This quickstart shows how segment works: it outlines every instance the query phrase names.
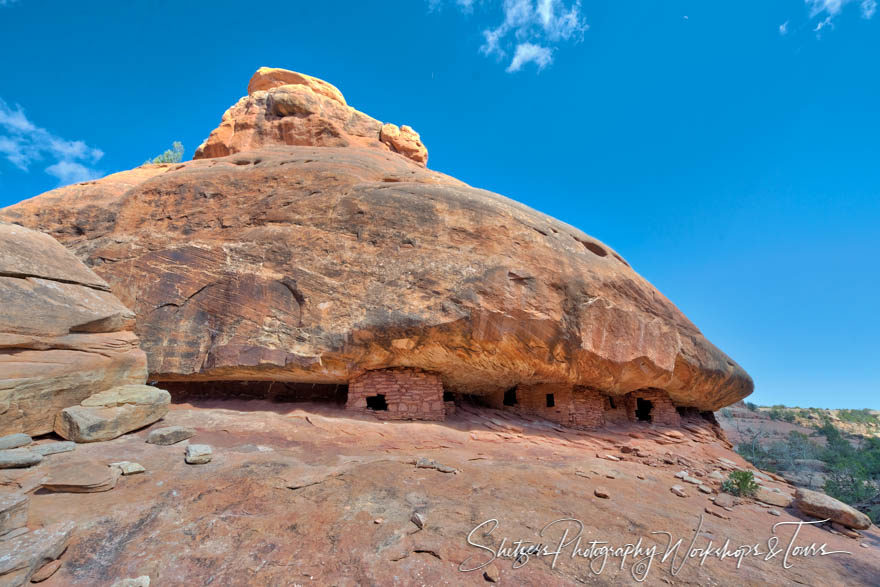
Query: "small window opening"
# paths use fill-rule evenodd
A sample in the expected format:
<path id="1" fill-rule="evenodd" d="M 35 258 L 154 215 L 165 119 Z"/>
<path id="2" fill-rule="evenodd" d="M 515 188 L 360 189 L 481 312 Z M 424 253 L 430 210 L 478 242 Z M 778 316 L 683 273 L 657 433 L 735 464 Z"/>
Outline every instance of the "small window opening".
<path id="1" fill-rule="evenodd" d="M 516 392 L 518 388 L 514 387 L 507 390 L 504 395 L 503 404 L 505 406 L 513 406 L 517 405 L 517 397 Z"/>
<path id="2" fill-rule="evenodd" d="M 448 392 L 446 390 L 443 394 L 443 401 L 446 402 L 450 402 L 454 401 L 454 396 L 452 392 Z"/>
<path id="3" fill-rule="evenodd" d="M 366 398 L 367 408 L 376 411 L 388 411 L 388 405 L 384 394 L 379 394 L 374 396 L 369 396 Z"/>
<path id="4" fill-rule="evenodd" d="M 609 401 L 610 409 L 614 410 L 617 409 L 616 406 L 615 402 L 613 398 L 609 397 Z"/>
<path id="5" fill-rule="evenodd" d="M 549 407 L 555 407 L 555 401 L 554 394 L 550 393 L 551 394 L 546 394 L 546 406 Z"/>
<path id="6" fill-rule="evenodd" d="M 637 402 L 636 417 L 638 421 L 642 421 L 649 422 L 652 420 L 651 413 L 653 406 L 651 401 L 639 398 L 638 397 Z"/>

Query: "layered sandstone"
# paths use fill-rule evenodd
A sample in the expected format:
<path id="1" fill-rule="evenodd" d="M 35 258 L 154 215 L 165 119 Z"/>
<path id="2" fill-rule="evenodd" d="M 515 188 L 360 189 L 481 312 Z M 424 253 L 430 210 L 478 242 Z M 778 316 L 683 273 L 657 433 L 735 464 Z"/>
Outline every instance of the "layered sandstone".
<path id="1" fill-rule="evenodd" d="M 423 165 L 427 163 L 428 153 L 418 134 L 410 127 L 383 123 L 349 106 L 339 90 L 325 81 L 306 75 L 282 69 L 265 67 L 258 69 L 248 84 L 248 94 L 224 113 L 220 125 L 196 151 L 194 159 L 219 157 L 276 144 L 303 146 L 363 147 L 392 151 Z"/>
<path id="2" fill-rule="evenodd" d="M 146 376 L 146 358 L 133 331 L 134 314 L 111 295 L 108 284 L 51 237 L 22 227 L 0 222 L 0 435 L 22 432 L 33 435 L 52 431 L 55 415 L 66 407 L 77 404 L 94 393 L 125 383 L 142 383 Z"/>
<path id="3" fill-rule="evenodd" d="M 383 125 L 353 111 L 324 87 L 262 75 L 255 91 L 224 115 L 224 123 L 200 149 L 196 160 L 178 165 L 152 166 L 51 192 L 0 211 L 1 218 L 49 232 L 65 244 L 113 286 L 114 292 L 137 313 L 137 327 L 154 378 L 165 380 L 266 380 L 347 384 L 368 371 L 393 368 L 418 369 L 438 375 L 446 391 L 495 397 L 516 386 L 555 385 L 575 392 L 568 422 L 613 421 L 615 409 L 599 417 L 591 411 L 601 401 L 577 396 L 584 388 L 612 398 L 632 393 L 668 395 L 673 405 L 715 410 L 750 394 L 753 383 L 742 368 L 708 341 L 684 315 L 610 247 L 575 228 L 497 194 L 470 187 L 391 150 L 380 138 Z M 341 143 L 329 140 L 335 133 L 312 132 L 324 124 L 343 130 Z M 632 419 L 631 397 L 621 398 L 620 417 Z M 675 423 L 675 415 L 660 405 L 663 423 Z M 75 218 L 75 231 L 65 217 Z"/>

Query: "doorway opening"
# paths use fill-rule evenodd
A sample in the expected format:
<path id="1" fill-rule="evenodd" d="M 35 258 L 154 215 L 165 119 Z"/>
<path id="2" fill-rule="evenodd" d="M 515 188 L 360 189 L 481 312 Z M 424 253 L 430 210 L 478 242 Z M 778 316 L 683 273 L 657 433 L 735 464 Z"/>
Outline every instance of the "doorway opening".
<path id="1" fill-rule="evenodd" d="M 550 393 L 551 394 L 546 394 L 546 407 L 555 407 L 555 399 L 554 394 Z"/>
<path id="2" fill-rule="evenodd" d="M 650 422 L 652 419 L 651 414 L 653 406 L 652 401 L 640 398 L 637 398 L 636 415 L 636 419 L 639 421 Z"/>
<path id="3" fill-rule="evenodd" d="M 517 405 L 517 387 L 513 387 L 505 391 L 503 401 L 503 406 L 513 406 Z"/>
<path id="4" fill-rule="evenodd" d="M 388 405 L 384 394 L 379 394 L 372 396 L 367 396 L 366 399 L 367 408 L 374 411 L 388 411 Z"/>

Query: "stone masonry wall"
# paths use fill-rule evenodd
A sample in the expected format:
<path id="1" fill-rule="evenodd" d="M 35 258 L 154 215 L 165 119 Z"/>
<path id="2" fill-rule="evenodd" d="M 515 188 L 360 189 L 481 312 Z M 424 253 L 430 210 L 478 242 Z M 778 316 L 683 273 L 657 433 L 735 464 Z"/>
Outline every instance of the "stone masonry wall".
<path id="1" fill-rule="evenodd" d="M 349 382 L 346 409 L 370 413 L 381 419 L 390 420 L 444 420 L 445 414 L 442 383 L 438 375 L 417 369 L 396 368 L 368 371 Z M 387 404 L 387 411 L 368 409 L 367 404 L 367 397 L 383 395 Z"/>
<path id="2" fill-rule="evenodd" d="M 636 411 L 637 407 L 637 399 L 644 399 L 652 402 L 651 418 L 651 422 L 662 425 L 675 426 L 680 426 L 680 417 L 673 403 L 667 393 L 661 390 L 656 390 L 648 389 L 646 390 L 638 390 L 627 395 L 627 411 L 631 421 L 637 421 Z"/>
<path id="3" fill-rule="evenodd" d="M 597 390 L 585 387 L 577 387 L 573 390 L 569 425 L 580 428 L 597 428 L 602 427 L 605 423 L 605 412 L 606 396 Z"/>

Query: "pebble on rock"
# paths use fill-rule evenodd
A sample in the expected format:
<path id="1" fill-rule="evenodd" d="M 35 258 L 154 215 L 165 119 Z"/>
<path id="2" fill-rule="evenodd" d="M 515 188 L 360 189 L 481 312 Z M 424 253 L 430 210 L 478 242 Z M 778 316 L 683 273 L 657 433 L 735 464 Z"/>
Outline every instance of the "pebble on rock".
<path id="1" fill-rule="evenodd" d="M 212 458 L 212 450 L 210 446 L 197 444 L 187 445 L 185 452 L 185 462 L 189 464 L 204 464 L 210 462 Z"/>

